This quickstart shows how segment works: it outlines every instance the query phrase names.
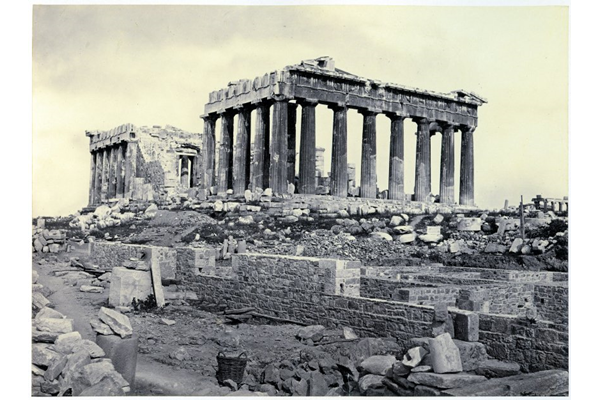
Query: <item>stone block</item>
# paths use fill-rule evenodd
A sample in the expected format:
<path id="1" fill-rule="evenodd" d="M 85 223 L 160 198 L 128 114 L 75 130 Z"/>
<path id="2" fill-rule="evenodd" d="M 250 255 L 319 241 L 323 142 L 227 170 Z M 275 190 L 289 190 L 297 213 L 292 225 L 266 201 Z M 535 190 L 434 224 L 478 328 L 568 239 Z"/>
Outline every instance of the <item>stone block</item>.
<path id="1" fill-rule="evenodd" d="M 510 253 L 516 253 L 518 254 L 520 252 L 523 245 L 523 239 L 519 238 L 515 238 L 509 250 Z"/>
<path id="2" fill-rule="evenodd" d="M 417 235 L 413 233 L 410 233 L 406 234 L 402 234 L 399 238 L 398 240 L 402 243 L 409 243 L 414 242 L 417 236 Z"/>
<path id="3" fill-rule="evenodd" d="M 56 351 L 62 353 L 71 353 L 75 345 L 82 341 L 82 338 L 79 332 L 74 331 L 68 333 L 60 334 L 57 338 L 52 347 Z"/>
<path id="4" fill-rule="evenodd" d="M 520 374 L 520 367 L 518 363 L 511 361 L 501 361 L 494 359 L 488 359 L 480 362 L 476 370 L 475 370 L 478 375 L 482 375 L 488 378 L 500 378 Z"/>
<path id="5" fill-rule="evenodd" d="M 458 221 L 457 230 L 460 231 L 479 231 L 481 230 L 482 220 L 479 218 L 463 218 Z"/>
<path id="6" fill-rule="evenodd" d="M 463 373 L 453 374 L 444 374 L 428 372 L 419 372 L 415 373 L 411 373 L 408 377 L 407 380 L 418 385 L 424 385 L 444 389 L 458 388 L 488 380 L 484 376 L 476 375 L 471 375 Z"/>
<path id="7" fill-rule="evenodd" d="M 360 365 L 367 373 L 372 374 L 386 376 L 387 374 L 392 368 L 396 360 L 395 356 L 391 355 L 375 355 L 377 356 L 372 356 L 362 361 Z"/>
<path id="8" fill-rule="evenodd" d="M 32 362 L 34 365 L 47 367 L 51 365 L 58 360 L 61 356 L 60 354 L 50 348 L 50 345 L 46 344 L 39 343 L 35 343 L 32 347 Z"/>
<path id="9" fill-rule="evenodd" d="M 472 371 L 476 370 L 479 365 L 488 358 L 487 352 L 485 348 L 485 345 L 479 342 L 467 342 L 455 339 L 454 338 L 454 343 L 459 350 L 463 371 Z"/>
<path id="10" fill-rule="evenodd" d="M 455 338 L 463 341 L 472 342 L 477 342 L 479 339 L 479 314 L 472 312 L 464 311 L 454 313 L 454 328 Z"/>
<path id="11" fill-rule="evenodd" d="M 52 381 L 58 377 L 66 366 L 68 359 L 67 355 L 64 354 L 59 357 L 53 362 L 48 367 L 44 374 L 44 379 L 48 381 Z"/>
<path id="12" fill-rule="evenodd" d="M 34 292 L 32 295 L 32 304 L 34 309 L 40 310 L 45 307 L 46 307 L 52 304 L 51 303 L 42 293 L 38 292 Z"/>
<path id="13" fill-rule="evenodd" d="M 113 333 L 112 329 L 106 324 L 105 324 L 98 319 L 94 318 L 94 319 L 90 320 L 90 326 L 91 324 L 93 330 L 100 334 L 105 335 L 112 335 Z"/>
<path id="14" fill-rule="evenodd" d="M 360 392 L 364 394 L 370 389 L 375 389 L 384 388 L 383 379 L 384 381 L 385 377 L 378 375 L 369 374 L 364 376 L 360 379 L 358 383 Z"/>
<path id="15" fill-rule="evenodd" d="M 113 307 L 120 306 L 130 306 L 134 298 L 140 301 L 146 300 L 150 294 L 153 294 L 151 273 L 148 271 L 142 271 L 132 270 L 121 267 L 115 267 L 112 272 L 110 285 L 109 298 L 109 305 Z"/>
<path id="16" fill-rule="evenodd" d="M 435 388 L 423 385 L 417 385 L 414 389 L 414 396 L 421 397 L 432 397 L 441 396 L 441 391 Z"/>
<path id="17" fill-rule="evenodd" d="M 133 332 L 130 322 L 128 317 L 114 310 L 109 309 L 105 307 L 101 307 L 98 316 L 99 319 L 106 324 L 116 333 L 123 338 L 131 336 Z"/>
<path id="18" fill-rule="evenodd" d="M 74 331 L 73 323 L 72 319 L 42 318 L 41 318 L 35 321 L 35 326 L 39 331 L 59 333 L 66 333 Z"/>
<path id="19" fill-rule="evenodd" d="M 314 342 L 317 342 L 323 338 L 324 332 L 326 328 L 321 325 L 310 325 L 312 326 L 307 326 L 299 329 L 295 337 L 301 340 L 306 340 L 310 339 Z"/>
<path id="20" fill-rule="evenodd" d="M 48 307 L 44 307 L 37 313 L 34 319 L 36 321 L 42 318 L 48 318 L 63 319 L 67 317 L 61 313 L 60 312 Z"/>
<path id="21" fill-rule="evenodd" d="M 409 349 L 407 353 L 403 356 L 402 364 L 407 367 L 413 367 L 417 366 L 421 362 L 423 358 L 427 353 L 427 352 L 424 348 L 419 346 Z"/>
<path id="22" fill-rule="evenodd" d="M 92 341 L 87 339 L 84 339 L 74 345 L 72 349 L 72 352 L 84 351 L 88 352 L 91 358 L 100 358 L 106 356 L 105 351 Z"/>
<path id="23" fill-rule="evenodd" d="M 434 338 L 429 339 L 429 350 L 430 350 L 432 366 L 435 373 L 461 372 L 462 368 L 461 359 L 459 350 L 448 333 L 445 333 Z"/>
<path id="24" fill-rule="evenodd" d="M 96 338 L 96 344 L 105 352 L 107 357 L 111 360 L 115 370 L 133 387 L 135 378 L 136 367 L 137 363 L 138 345 L 139 336 L 134 333 L 131 337 L 123 339 L 115 335 L 98 335 Z"/>

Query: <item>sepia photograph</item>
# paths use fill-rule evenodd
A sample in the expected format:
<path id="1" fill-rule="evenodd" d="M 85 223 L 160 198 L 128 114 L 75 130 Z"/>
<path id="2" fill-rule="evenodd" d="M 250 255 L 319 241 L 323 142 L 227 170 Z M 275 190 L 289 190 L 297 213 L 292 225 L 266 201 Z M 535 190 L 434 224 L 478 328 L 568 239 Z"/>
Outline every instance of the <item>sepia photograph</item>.
<path id="1" fill-rule="evenodd" d="M 31 275 L 31 357 L 30 396 L 314 396 L 491 397 L 570 396 L 570 303 L 569 106 L 570 2 L 498 1 L 357 3 L 282 1 L 180 4 L 32 4 L 29 9 L 31 20 Z"/>

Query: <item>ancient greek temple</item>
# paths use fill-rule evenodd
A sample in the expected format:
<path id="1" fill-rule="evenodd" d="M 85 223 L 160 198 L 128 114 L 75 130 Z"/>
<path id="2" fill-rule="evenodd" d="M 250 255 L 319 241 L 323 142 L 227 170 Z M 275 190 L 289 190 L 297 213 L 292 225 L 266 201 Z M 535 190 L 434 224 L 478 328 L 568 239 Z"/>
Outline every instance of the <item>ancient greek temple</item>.
<path id="1" fill-rule="evenodd" d="M 455 204 L 454 193 L 454 134 L 461 131 L 461 141 L 459 204 L 474 205 L 474 132 L 477 125 L 477 109 L 487 101 L 472 93 L 464 91 L 437 93 L 359 77 L 336 68 L 331 57 L 316 58 L 249 80 L 231 82 L 227 88 L 211 92 L 203 114 L 204 130 L 201 162 L 204 175 L 199 184 L 205 188 L 216 187 L 218 194 L 231 189 L 238 195 L 249 189 L 270 187 L 274 193 L 287 193 L 289 183 L 294 183 L 297 138 L 296 109 L 301 106 L 301 119 L 299 139 L 299 172 L 298 193 L 315 194 L 315 107 L 326 106 L 333 111 L 332 155 L 331 162 L 331 195 L 344 197 L 348 196 L 347 121 L 348 109 L 354 109 L 363 115 L 360 185 L 360 197 L 373 198 L 377 195 L 376 153 L 377 129 L 375 121 L 378 114 L 385 114 L 391 121 L 389 165 L 388 199 L 404 200 L 404 120 L 409 118 L 418 124 L 416 152 L 415 183 L 413 201 L 426 201 L 431 192 L 431 136 L 439 132 L 442 136 L 440 187 L 440 203 Z M 250 149 L 251 110 L 256 110 L 254 143 Z M 221 142 L 217 150 L 215 141 L 215 127 L 219 120 L 221 125 Z M 237 113 L 237 127 L 232 126 Z M 218 149 L 218 166 L 215 160 Z"/>

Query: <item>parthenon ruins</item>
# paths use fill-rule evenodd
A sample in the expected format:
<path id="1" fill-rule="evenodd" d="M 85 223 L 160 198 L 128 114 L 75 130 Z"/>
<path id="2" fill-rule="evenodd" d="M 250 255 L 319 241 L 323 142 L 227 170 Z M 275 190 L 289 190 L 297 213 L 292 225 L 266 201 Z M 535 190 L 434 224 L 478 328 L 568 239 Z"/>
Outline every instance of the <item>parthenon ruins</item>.
<path id="1" fill-rule="evenodd" d="M 246 189 L 271 188 L 275 194 L 287 193 L 289 183 L 294 183 L 296 146 L 296 108 L 302 106 L 299 153 L 299 194 L 315 194 L 315 107 L 321 103 L 333 110 L 333 129 L 331 171 L 331 195 L 344 197 L 348 196 L 347 123 L 347 109 L 356 109 L 363 117 L 360 196 L 366 198 L 377 197 L 376 152 L 377 134 L 375 120 L 377 114 L 384 113 L 391 121 L 389 165 L 389 199 L 404 200 L 404 119 L 409 118 L 418 124 L 416 156 L 414 201 L 426 201 L 431 192 L 431 136 L 440 131 L 442 136 L 440 187 L 440 203 L 454 204 L 454 132 L 461 130 L 461 149 L 459 205 L 474 206 L 474 160 L 473 149 L 474 131 L 477 125 L 477 110 L 486 100 L 472 93 L 460 90 L 444 94 L 359 77 L 336 68 L 332 57 L 322 57 L 305 61 L 251 80 L 240 80 L 229 84 L 227 88 L 211 92 L 203 114 L 204 130 L 201 162 L 204 175 L 199 183 L 202 188 L 216 187 L 217 193 L 224 193 L 231 188 L 235 194 L 242 194 Z M 250 116 L 253 109 L 257 110 L 253 146 L 251 151 L 250 131 L 251 123 Z M 216 155 L 215 127 L 219 117 L 222 131 L 220 146 Z M 237 113 L 238 121 L 234 146 L 234 117 Z M 269 120 L 272 107 L 271 127 Z"/>

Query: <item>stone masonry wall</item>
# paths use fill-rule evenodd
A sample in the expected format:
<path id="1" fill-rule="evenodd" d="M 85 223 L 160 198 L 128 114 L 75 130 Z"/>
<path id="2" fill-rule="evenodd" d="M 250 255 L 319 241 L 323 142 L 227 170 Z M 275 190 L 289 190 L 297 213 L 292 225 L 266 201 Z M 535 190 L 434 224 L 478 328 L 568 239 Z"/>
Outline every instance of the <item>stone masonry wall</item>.
<path id="1" fill-rule="evenodd" d="M 534 302 L 540 319 L 554 322 L 558 324 L 568 324 L 568 287 L 565 285 L 560 285 L 536 285 L 534 289 Z"/>
<path id="2" fill-rule="evenodd" d="M 556 368 L 568 369 L 568 326 L 564 324 L 556 324 L 548 321 L 530 320 L 520 317 L 505 316 L 479 313 L 479 341 L 486 345 L 487 352 L 491 357 L 501 360 L 508 360 L 518 362 L 525 372 L 531 372 Z"/>
<path id="3" fill-rule="evenodd" d="M 397 280 L 381 279 L 362 276 L 360 280 L 360 297 L 373 298 L 406 302 L 423 305 L 433 305 L 437 303 L 444 303 L 450 306 L 455 306 L 458 293 L 458 287 L 436 286 L 425 287 L 421 284 L 402 281 Z"/>
<path id="4" fill-rule="evenodd" d="M 459 298 L 457 302 L 458 307 L 472 311 L 478 311 L 495 314 L 517 315 L 524 316 L 527 308 L 533 304 L 533 293 L 534 285 L 528 283 L 524 284 L 514 283 L 504 284 L 482 285 L 461 287 L 459 291 Z"/>

